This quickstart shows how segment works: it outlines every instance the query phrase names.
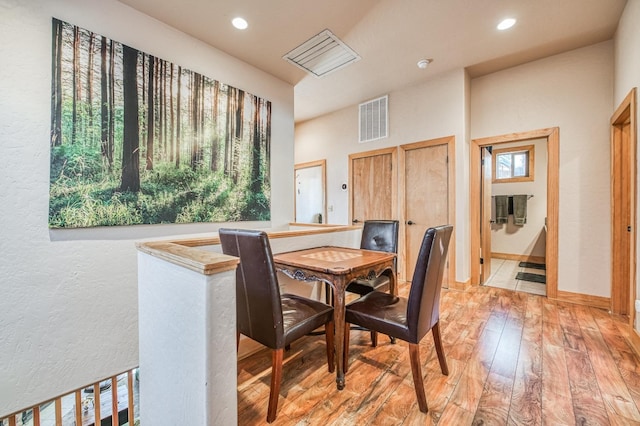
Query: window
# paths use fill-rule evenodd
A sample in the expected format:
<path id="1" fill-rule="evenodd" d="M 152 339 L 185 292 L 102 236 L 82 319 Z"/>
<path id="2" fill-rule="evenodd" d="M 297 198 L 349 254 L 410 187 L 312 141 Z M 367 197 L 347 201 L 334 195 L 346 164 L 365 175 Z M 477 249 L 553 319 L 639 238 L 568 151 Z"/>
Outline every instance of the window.
<path id="1" fill-rule="evenodd" d="M 494 183 L 534 181 L 534 145 L 525 146 L 513 147 L 493 150 L 492 181 Z"/>

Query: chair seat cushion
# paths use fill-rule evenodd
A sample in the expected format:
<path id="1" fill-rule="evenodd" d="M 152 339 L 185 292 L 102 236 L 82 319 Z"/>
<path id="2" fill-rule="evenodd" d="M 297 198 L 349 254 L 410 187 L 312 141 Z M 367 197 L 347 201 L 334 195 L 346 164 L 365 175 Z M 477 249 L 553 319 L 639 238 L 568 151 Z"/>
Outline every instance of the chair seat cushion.
<path id="1" fill-rule="evenodd" d="M 346 291 L 357 294 L 362 295 L 366 295 L 374 290 L 381 291 L 388 291 L 390 287 L 390 282 L 389 277 L 385 275 L 382 275 L 372 280 L 357 279 L 353 281 L 347 286 Z"/>
<path id="2" fill-rule="evenodd" d="M 351 303 L 346 308 L 345 319 L 347 323 L 354 324 L 412 343 L 416 343 L 412 337 L 409 329 L 406 315 L 407 313 L 407 299 L 391 295 L 383 292 L 374 291 Z"/>
<path id="3" fill-rule="evenodd" d="M 283 294 L 281 297 L 282 305 L 285 346 L 297 339 L 324 325 L 328 321 L 333 320 L 333 307 L 320 302 L 291 294 Z"/>

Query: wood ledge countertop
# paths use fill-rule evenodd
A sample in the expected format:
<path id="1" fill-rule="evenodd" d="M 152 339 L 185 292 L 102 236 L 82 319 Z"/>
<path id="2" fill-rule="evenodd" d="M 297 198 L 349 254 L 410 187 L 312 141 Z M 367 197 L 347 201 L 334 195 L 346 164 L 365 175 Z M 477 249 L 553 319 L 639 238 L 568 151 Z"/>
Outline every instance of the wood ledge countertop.
<path id="1" fill-rule="evenodd" d="M 137 249 L 142 252 L 205 275 L 211 275 L 235 269 L 239 262 L 238 258 L 214 252 L 198 249 L 202 246 L 219 245 L 220 241 L 218 236 L 178 240 L 142 242 L 136 243 Z M 266 231 L 270 239 L 293 237 L 332 232 L 336 232 L 360 228 L 360 226 L 342 225 L 314 225 L 303 224 L 303 226 L 314 226 L 310 229 L 278 231 Z M 294 226 L 301 224 L 290 224 Z"/>

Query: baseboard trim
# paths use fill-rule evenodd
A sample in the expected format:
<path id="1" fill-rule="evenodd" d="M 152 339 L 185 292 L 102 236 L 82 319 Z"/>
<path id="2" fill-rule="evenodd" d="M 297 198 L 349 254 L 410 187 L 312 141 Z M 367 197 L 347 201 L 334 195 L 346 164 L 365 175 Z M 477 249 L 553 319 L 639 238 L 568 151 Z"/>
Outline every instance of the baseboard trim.
<path id="1" fill-rule="evenodd" d="M 592 295 L 577 293 L 570 292 L 558 290 L 556 300 L 566 302 L 588 306 L 602 309 L 609 310 L 611 301 L 609 297 L 604 297 Z"/>
<path id="2" fill-rule="evenodd" d="M 545 263 L 545 258 L 541 256 L 518 255 L 516 254 L 502 253 L 492 252 L 490 257 L 494 258 L 508 260 L 522 261 L 536 263 Z"/>
<path id="3" fill-rule="evenodd" d="M 463 282 L 457 281 L 453 281 L 449 283 L 449 289 L 464 291 L 471 287 L 470 279 L 467 280 Z"/>
<path id="4" fill-rule="evenodd" d="M 628 328 L 630 329 L 626 336 L 625 336 L 627 341 L 637 356 L 640 357 L 640 335 L 637 330 L 633 329 L 631 326 L 627 325 Z"/>

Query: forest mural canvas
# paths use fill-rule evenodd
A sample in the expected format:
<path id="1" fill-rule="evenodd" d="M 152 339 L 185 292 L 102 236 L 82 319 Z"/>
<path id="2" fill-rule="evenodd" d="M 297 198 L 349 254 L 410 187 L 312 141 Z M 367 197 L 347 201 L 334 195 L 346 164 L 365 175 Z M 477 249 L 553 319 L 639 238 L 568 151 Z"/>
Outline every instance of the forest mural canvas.
<path id="1" fill-rule="evenodd" d="M 117 225 L 270 220 L 270 144 L 271 102 L 261 98 L 89 31 L 54 18 L 52 22 L 52 69 L 49 226 L 53 229 Z"/>

